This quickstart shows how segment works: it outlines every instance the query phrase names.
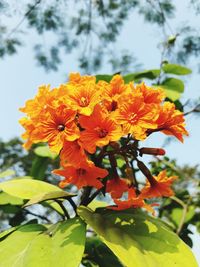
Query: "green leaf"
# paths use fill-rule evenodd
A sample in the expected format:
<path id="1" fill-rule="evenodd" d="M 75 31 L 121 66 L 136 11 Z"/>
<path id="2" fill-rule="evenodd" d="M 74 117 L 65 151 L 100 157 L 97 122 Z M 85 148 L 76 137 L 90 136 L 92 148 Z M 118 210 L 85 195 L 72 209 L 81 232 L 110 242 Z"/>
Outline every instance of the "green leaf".
<path id="1" fill-rule="evenodd" d="M 3 239 L 7 236 L 13 232 L 18 228 L 16 227 L 12 227 L 4 231 L 0 232 L 0 241 L 2 241 L 2 239 Z"/>
<path id="2" fill-rule="evenodd" d="M 58 155 L 50 150 L 48 146 L 40 146 L 36 148 L 35 147 L 34 152 L 37 156 L 50 158 L 53 159 L 55 159 Z"/>
<path id="3" fill-rule="evenodd" d="M 108 203 L 104 201 L 94 200 L 87 206 L 94 211 L 98 208 L 107 207 L 108 205 Z"/>
<path id="4" fill-rule="evenodd" d="M 78 218 L 74 218 L 54 225 L 47 230 L 44 226 L 34 225 L 29 225 L 21 227 L 12 233 L 0 243 L 0 266 L 11 267 L 37 267 L 35 266 L 44 267 L 52 267 L 56 266 L 63 267 L 69 266 L 70 267 L 78 267 L 81 261 L 84 250 L 85 239 L 86 235 L 86 228 L 84 223 Z"/>
<path id="5" fill-rule="evenodd" d="M 183 267 L 198 267 L 198 266 L 194 257 L 188 246 L 159 219 L 154 218 L 139 210 L 133 209 L 122 211 L 98 210 L 98 212 L 93 212 L 85 207 L 80 207 L 78 211 L 79 215 L 89 224 L 100 237 L 104 243 L 108 246 L 126 267 Z"/>
<path id="6" fill-rule="evenodd" d="M 181 80 L 173 78 L 167 78 L 158 86 L 162 88 L 163 88 L 165 92 L 167 97 L 171 99 L 173 101 L 175 101 L 180 98 L 181 95 L 184 91 L 184 84 Z"/>
<path id="7" fill-rule="evenodd" d="M 3 178 L 9 176 L 15 175 L 15 171 L 10 169 L 7 170 L 0 173 L 0 178 Z"/>
<path id="8" fill-rule="evenodd" d="M 114 75 L 101 74 L 103 75 L 99 74 L 101 75 L 96 75 L 96 82 L 100 81 L 101 80 L 108 82 L 108 83 L 112 80 L 113 76 Z"/>
<path id="9" fill-rule="evenodd" d="M 30 199 L 39 194 L 44 193 L 52 192 L 57 191 L 64 192 L 60 188 L 56 186 L 42 181 L 31 179 L 14 179 L 16 180 L 11 180 L 4 182 L 0 183 L 0 190 L 1 190 L 13 196 L 23 199 Z"/>
<path id="10" fill-rule="evenodd" d="M 183 212 L 184 212 L 183 208 L 175 208 L 172 210 L 171 217 L 174 223 L 178 226 L 181 220 L 182 220 Z M 189 206 L 185 217 L 184 222 L 185 223 L 189 222 L 193 217 L 195 214 L 195 206 Z"/>
<path id="11" fill-rule="evenodd" d="M 50 160 L 46 157 L 35 156 L 35 157 L 32 163 L 30 174 L 31 176 L 38 180 L 43 180 L 45 176 L 45 173 L 47 169 L 49 161 Z"/>
<path id="12" fill-rule="evenodd" d="M 167 63 L 168 64 L 164 64 L 162 67 L 162 68 L 165 73 L 169 73 L 177 75 L 187 75 L 192 73 L 191 69 L 188 68 L 184 66 L 176 64 L 171 64 Z"/>
<path id="13" fill-rule="evenodd" d="M 24 203 L 22 199 L 8 194 L 4 192 L 1 192 L 0 195 L 0 205 L 4 205 L 8 204 L 15 205 L 23 205 L 23 203 Z"/>
<path id="14" fill-rule="evenodd" d="M 127 83 L 137 80 L 140 80 L 144 78 L 152 80 L 156 78 L 160 75 L 160 70 L 158 69 L 154 69 L 152 70 L 148 70 L 141 72 L 134 73 L 126 75 L 123 77 L 126 84 Z"/>
<path id="15" fill-rule="evenodd" d="M 61 199 L 65 199 L 70 197 L 75 196 L 75 194 L 71 194 L 64 191 L 54 191 L 52 192 L 46 193 L 42 193 L 35 196 L 28 201 L 24 206 L 25 207 L 35 204 L 45 201 L 50 200 Z"/>
<path id="16" fill-rule="evenodd" d="M 101 241 L 98 237 L 94 236 L 96 237 L 90 237 L 86 239 L 86 243 L 84 255 L 85 255 L 85 259 L 83 259 L 83 264 L 87 266 L 88 261 L 90 262 L 88 263 L 97 264 L 94 266 L 103 267 L 123 267 L 123 266 L 109 248 L 103 243 Z"/>

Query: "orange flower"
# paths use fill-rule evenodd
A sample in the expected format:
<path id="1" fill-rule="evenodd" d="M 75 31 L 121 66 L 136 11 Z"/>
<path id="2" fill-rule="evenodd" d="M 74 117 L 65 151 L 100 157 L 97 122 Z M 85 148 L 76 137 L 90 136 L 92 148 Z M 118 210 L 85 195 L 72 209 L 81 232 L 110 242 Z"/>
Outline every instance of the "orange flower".
<path id="1" fill-rule="evenodd" d="M 108 83 L 104 81 L 100 81 L 99 80 L 98 85 L 103 88 L 103 92 L 104 104 L 107 108 L 110 111 L 115 111 L 118 105 L 118 99 L 124 94 L 126 94 L 131 93 L 131 92 L 133 88 L 133 83 L 125 84 L 123 79 L 121 75 L 115 75 L 110 82 L 111 83 Z"/>
<path id="2" fill-rule="evenodd" d="M 131 208 L 144 208 L 148 210 L 150 212 L 154 213 L 154 211 L 151 206 L 145 203 L 143 198 L 136 196 L 136 194 L 134 188 L 130 188 L 128 191 L 128 199 L 126 200 L 120 200 L 114 199 L 114 201 L 117 206 L 118 207 L 112 206 L 108 207 L 109 209 L 118 210 L 123 210 Z"/>
<path id="3" fill-rule="evenodd" d="M 38 142 L 48 142 L 49 145 L 51 149 L 57 153 L 59 153 L 64 144 L 65 141 L 73 141 L 79 138 L 80 133 L 78 128 L 74 122 L 75 117 L 77 113 L 73 110 L 69 109 L 64 105 L 62 105 L 55 109 L 48 107 L 48 116 L 45 120 L 45 118 L 41 118 L 41 120 L 37 128 L 34 132 L 32 138 Z"/>
<path id="4" fill-rule="evenodd" d="M 19 120 L 20 124 L 25 128 L 26 132 L 22 134 L 21 138 L 22 137 L 25 140 L 27 140 L 26 143 L 23 144 L 23 146 L 25 149 L 29 149 L 32 146 L 33 142 L 32 138 L 31 137 L 32 131 L 33 133 L 35 129 L 35 125 L 32 120 L 25 117 Z"/>
<path id="5" fill-rule="evenodd" d="M 123 193 L 128 191 L 128 184 L 126 179 L 118 178 L 118 177 L 107 181 L 106 188 L 106 192 L 111 194 L 111 196 L 113 199 L 117 199 L 122 197 Z"/>
<path id="6" fill-rule="evenodd" d="M 98 189 L 102 187 L 103 186 L 101 182 L 100 183 L 99 178 L 104 178 L 108 174 L 107 170 L 96 167 L 91 161 L 86 161 L 88 162 L 84 162 L 80 163 L 80 165 L 75 167 L 74 165 L 66 165 L 64 170 L 54 170 L 53 173 L 56 174 L 60 175 L 65 177 L 65 180 L 61 181 L 59 185 L 59 186 L 63 188 L 70 184 L 72 184 L 76 185 L 78 189 L 79 189 L 86 186 L 92 186 Z"/>
<path id="7" fill-rule="evenodd" d="M 183 142 L 183 135 L 189 136 L 188 135 L 188 133 L 186 129 L 185 128 L 185 120 L 183 114 L 183 113 L 178 110 L 175 109 L 175 107 L 174 103 L 167 102 L 166 101 L 162 107 L 161 107 L 159 112 L 159 116 L 156 122 L 158 126 L 157 130 L 159 130 L 166 134 L 167 135 L 172 135 L 174 136 L 182 142 Z"/>
<path id="8" fill-rule="evenodd" d="M 101 101 L 101 91 L 94 81 L 87 81 L 87 80 L 83 82 L 85 83 L 80 83 L 69 85 L 69 91 L 65 98 L 66 102 L 69 103 L 70 107 L 75 110 L 77 110 L 78 113 L 83 115 L 90 116 L 94 109 L 95 105 Z"/>
<path id="9" fill-rule="evenodd" d="M 144 101 L 146 104 L 150 104 L 154 103 L 155 104 L 159 104 L 165 99 L 166 95 L 163 89 L 159 88 L 153 88 L 146 85 L 144 84 L 146 83 L 142 83 L 138 85 L 137 85 L 135 89 L 134 88 L 134 93 L 139 94 L 139 93 L 143 95 L 144 99 Z"/>
<path id="10" fill-rule="evenodd" d="M 120 139 L 123 134 L 121 128 L 121 126 L 116 124 L 109 116 L 108 114 L 104 112 L 100 105 L 97 105 L 94 110 L 93 114 L 89 117 L 85 116 L 81 116 L 79 120 L 81 127 L 85 129 L 85 130 L 81 132 L 81 136 L 80 139 L 85 150 L 86 150 L 90 153 L 94 153 L 96 149 L 96 146 L 101 147 L 106 145 L 111 141 L 116 141 Z"/>
<path id="11" fill-rule="evenodd" d="M 162 197 L 163 196 L 168 197 L 174 195 L 173 191 L 171 188 L 173 181 L 177 179 L 177 176 L 173 176 L 167 177 L 166 172 L 166 170 L 162 171 L 161 171 L 158 176 L 154 176 L 155 181 L 154 179 L 150 184 L 148 180 L 147 183 L 145 187 L 141 190 L 141 197 L 146 198 Z"/>
<path id="12" fill-rule="evenodd" d="M 95 83 L 96 81 L 96 77 L 94 76 L 86 76 L 88 75 L 82 76 L 78 73 L 70 73 L 69 78 L 69 83 L 72 84 L 81 84 L 90 82 Z"/>
<path id="13" fill-rule="evenodd" d="M 65 167 L 69 163 L 76 166 L 80 164 L 82 162 L 87 160 L 87 158 L 83 148 L 79 140 L 76 140 L 72 142 L 68 141 L 65 141 L 64 144 L 63 148 L 61 151 L 60 156 L 61 162 L 61 166 Z"/>
<path id="14" fill-rule="evenodd" d="M 55 92 L 53 89 L 51 92 L 50 87 L 50 85 L 43 85 L 45 86 L 40 86 L 38 90 L 38 94 L 34 97 L 36 98 L 26 101 L 25 107 L 19 109 L 20 111 L 25 113 L 32 118 L 35 118 L 42 113 L 44 113 L 44 112 L 47 107 L 47 105 L 51 105 L 55 99 Z"/>
<path id="15" fill-rule="evenodd" d="M 124 134 L 128 134 L 129 133 L 133 135 L 135 139 L 142 140 L 146 138 L 146 133 L 147 129 L 154 129 L 158 126 L 157 125 L 155 121 L 158 117 L 157 112 L 157 105 L 152 104 L 152 105 L 145 104 L 144 101 L 143 96 L 137 94 L 135 95 L 130 94 L 125 97 L 127 98 L 122 98 L 120 101 L 119 108 L 112 117 L 116 120 L 116 122 L 123 125 Z"/>

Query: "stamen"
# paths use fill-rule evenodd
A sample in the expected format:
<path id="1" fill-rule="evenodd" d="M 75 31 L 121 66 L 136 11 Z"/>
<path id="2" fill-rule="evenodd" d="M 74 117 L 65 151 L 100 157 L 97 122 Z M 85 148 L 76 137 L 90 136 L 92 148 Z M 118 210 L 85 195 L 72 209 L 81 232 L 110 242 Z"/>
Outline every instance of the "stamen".
<path id="1" fill-rule="evenodd" d="M 105 129 L 98 129 L 97 132 L 98 132 L 98 136 L 101 138 L 104 138 L 108 133 L 109 132 Z"/>
<path id="2" fill-rule="evenodd" d="M 86 170 L 84 169 L 80 168 L 76 170 L 78 176 L 82 176 L 86 174 Z"/>
<path id="3" fill-rule="evenodd" d="M 64 131 L 65 129 L 65 125 L 61 124 L 60 123 L 57 127 L 57 130 L 60 131 Z"/>
<path id="4" fill-rule="evenodd" d="M 79 100 L 79 104 L 81 107 L 85 107 L 88 106 L 88 99 L 84 97 L 81 97 L 80 102 Z"/>

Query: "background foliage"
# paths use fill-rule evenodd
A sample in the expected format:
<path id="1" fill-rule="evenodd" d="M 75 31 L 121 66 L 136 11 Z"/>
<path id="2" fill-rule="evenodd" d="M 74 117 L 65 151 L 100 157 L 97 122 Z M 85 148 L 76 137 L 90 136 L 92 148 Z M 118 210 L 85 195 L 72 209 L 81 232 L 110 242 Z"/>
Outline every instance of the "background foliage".
<path id="1" fill-rule="evenodd" d="M 189 24 L 173 25 L 173 18 L 178 16 L 174 1 L 166 0 L 155 1 L 147 0 L 140 0 L 74 1 L 67 0 L 35 1 L 10 1 L 0 0 L 0 57 L 4 58 L 13 55 L 24 48 L 27 33 L 32 29 L 36 37 L 33 46 L 33 53 L 38 66 L 43 68 L 48 72 L 58 70 L 63 58 L 74 51 L 76 51 L 78 61 L 83 73 L 93 73 L 101 70 L 103 65 L 108 64 L 112 71 L 111 75 L 100 75 L 96 78 L 110 80 L 113 73 L 118 72 L 123 73 L 126 81 L 135 81 L 148 80 L 148 84 L 160 85 L 165 89 L 169 100 L 175 103 L 177 107 L 188 116 L 199 113 L 200 109 L 199 100 L 182 102 L 181 97 L 184 92 L 186 77 L 192 72 L 187 66 L 192 65 L 192 71 L 199 71 L 200 66 L 197 58 L 200 54 L 200 29 Z M 200 213 L 199 209 L 200 199 L 199 186 L 200 172 L 198 166 L 179 166 L 176 160 L 165 157 L 161 159 L 154 157 L 150 164 L 153 174 L 157 174 L 161 170 L 166 169 L 170 175 L 176 174 L 180 177 L 174 186 L 176 197 L 162 200 L 156 214 L 169 223 L 172 228 L 188 245 L 192 247 L 191 232 L 191 224 L 200 232 Z M 51 170 L 58 167 L 58 161 L 56 157 L 44 149 L 33 147 L 28 153 L 21 148 L 22 141 L 18 138 L 0 142 L 0 177 L 4 180 L 14 177 L 30 176 L 37 180 L 45 181 L 57 184 L 57 178 L 51 175 Z M 158 24 L 160 31 L 160 42 L 158 46 L 161 57 L 159 68 L 155 69 L 153 61 L 151 70 L 144 70 L 143 65 L 132 52 L 127 50 L 119 51 L 113 48 L 128 18 L 136 13 L 153 29 Z M 5 192 L 0 192 L 0 226 L 2 230 L 10 226 L 14 227 L 20 224 L 28 224 L 27 229 L 32 228 L 31 223 L 37 222 L 43 224 L 49 222 L 55 222 L 64 216 L 58 203 L 52 208 L 51 203 L 30 207 L 21 208 L 25 201 L 15 196 L 12 197 Z M 85 266 L 116 266 L 121 265 L 113 254 L 99 239 L 96 235 L 92 234 L 87 240 L 83 262 Z M 196 0 L 188 0 L 188 8 L 192 9 L 197 19 L 200 15 L 200 2 Z M 21 17 L 21 21 L 14 21 L 14 26 L 10 27 L 8 21 L 13 18 L 16 14 Z M 36 232 L 47 230 L 38 225 Z M 102 262 L 106 254 L 106 263 Z M 43 39 L 49 40 L 47 45 Z M 123 164 L 120 169 L 123 173 Z M 136 176 L 138 170 L 135 168 Z M 99 200 L 103 199 L 102 195 Z"/>

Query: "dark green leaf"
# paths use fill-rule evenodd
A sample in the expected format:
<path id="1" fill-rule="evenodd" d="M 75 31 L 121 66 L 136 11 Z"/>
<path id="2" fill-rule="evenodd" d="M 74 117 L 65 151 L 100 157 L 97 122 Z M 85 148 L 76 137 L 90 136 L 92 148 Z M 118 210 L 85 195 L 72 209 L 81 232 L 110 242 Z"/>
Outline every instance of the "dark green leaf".
<path id="1" fill-rule="evenodd" d="M 148 70 L 141 72 L 134 73 L 126 75 L 123 77 L 126 84 L 127 83 L 137 80 L 140 80 L 144 78 L 153 80 L 154 79 L 158 77 L 160 73 L 160 70 L 158 69 L 154 69 L 152 70 Z"/>
<path id="2" fill-rule="evenodd" d="M 113 77 L 113 75 L 109 75 L 104 74 L 100 75 L 96 75 L 96 82 L 97 82 L 101 80 L 108 82 L 110 82 Z"/>
<path id="3" fill-rule="evenodd" d="M 88 262 L 93 264 L 97 264 L 94 266 L 103 267 L 121 267 L 123 266 L 109 248 L 103 243 L 101 241 L 98 237 L 88 237 L 86 241 L 85 251 L 84 254 L 85 256 L 83 260 L 83 264 L 87 266 Z"/>

